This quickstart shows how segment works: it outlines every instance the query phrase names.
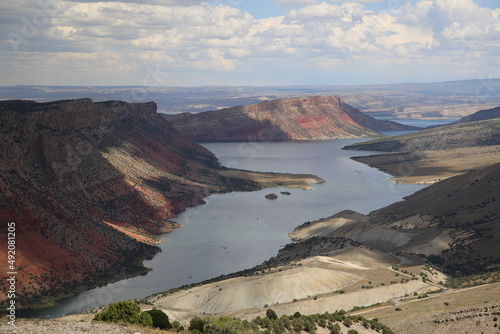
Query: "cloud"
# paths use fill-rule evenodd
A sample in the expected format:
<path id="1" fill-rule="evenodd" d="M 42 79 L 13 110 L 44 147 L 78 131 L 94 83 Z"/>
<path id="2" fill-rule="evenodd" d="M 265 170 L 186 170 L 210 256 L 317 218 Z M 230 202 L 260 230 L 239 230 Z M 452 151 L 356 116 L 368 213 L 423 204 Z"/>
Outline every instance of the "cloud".
<path id="1" fill-rule="evenodd" d="M 267 64 L 265 68 L 284 68 L 286 64 L 331 70 L 340 69 L 358 72 L 354 65 L 363 68 L 378 65 L 388 69 L 391 64 L 410 64 L 427 66 L 459 68 L 460 64 L 495 69 L 495 58 L 500 48 L 500 9 L 483 8 L 471 0 L 423 0 L 403 3 L 397 10 L 370 11 L 359 1 L 350 3 L 301 0 L 274 0 L 288 8 L 282 15 L 258 19 L 225 1 L 210 4 L 202 1 L 113 1 L 27 0 L 21 1 L 7 0 L 0 5 L 0 30 L 6 32 L 0 39 L 0 64 L 2 68 L 16 68 L 28 78 L 30 71 L 52 71 L 82 74 L 90 80 L 108 80 L 114 68 L 125 78 L 123 71 L 130 71 L 128 84 L 139 78 L 142 63 L 152 62 L 166 67 L 173 73 L 198 70 L 213 73 L 247 73 L 261 70 L 263 61 Z"/>
<path id="2" fill-rule="evenodd" d="M 316 4 L 319 2 L 316 0 L 274 0 L 275 3 L 282 5 L 311 5 Z"/>

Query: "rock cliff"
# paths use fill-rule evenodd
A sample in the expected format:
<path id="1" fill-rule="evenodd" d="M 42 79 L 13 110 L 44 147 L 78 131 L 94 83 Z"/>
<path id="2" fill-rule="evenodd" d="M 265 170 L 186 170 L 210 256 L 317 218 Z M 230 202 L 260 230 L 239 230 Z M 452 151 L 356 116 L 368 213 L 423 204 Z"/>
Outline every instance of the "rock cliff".
<path id="1" fill-rule="evenodd" d="M 155 233 L 167 232 L 176 227 L 167 220 L 186 207 L 202 203 L 202 198 L 213 192 L 256 187 L 254 182 L 221 176 L 219 162 L 211 152 L 180 134 L 157 112 L 155 103 L 131 104 L 118 101 L 95 103 L 88 99 L 40 103 L 25 101 L 0 101 L 0 240 L 0 244 L 6 245 L 8 223 L 14 222 L 16 227 L 16 257 L 15 268 L 18 272 L 16 287 L 18 306 L 39 304 L 49 299 L 97 285 L 115 278 L 136 275 L 146 270 L 141 261 L 152 256 L 160 249 L 155 245 Z M 0 302 L 6 298 L 7 286 L 3 277 L 0 286 Z M 0 253 L 0 266 L 7 269 L 8 260 L 6 252 Z"/>
<path id="2" fill-rule="evenodd" d="M 256 104 L 194 114 L 185 113 L 165 116 L 178 131 L 197 141 L 217 141 L 260 140 L 264 141 L 281 140 L 302 140 L 348 138 L 369 137 L 377 137 L 381 135 L 376 131 L 415 129 L 394 122 L 377 120 L 362 113 L 341 101 L 339 97 L 329 96 L 312 97 L 294 98 L 261 102 Z"/>

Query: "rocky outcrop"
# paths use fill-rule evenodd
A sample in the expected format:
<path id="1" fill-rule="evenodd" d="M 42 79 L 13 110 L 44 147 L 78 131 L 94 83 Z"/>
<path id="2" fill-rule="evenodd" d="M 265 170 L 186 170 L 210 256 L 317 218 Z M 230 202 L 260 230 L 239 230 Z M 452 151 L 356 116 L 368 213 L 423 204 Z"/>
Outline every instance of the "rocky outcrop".
<path id="1" fill-rule="evenodd" d="M 228 141 L 251 140 L 269 141 L 276 140 L 301 140 L 324 139 L 370 137 L 377 137 L 381 135 L 376 131 L 399 130 L 409 129 L 413 128 L 392 122 L 377 120 L 362 113 L 341 101 L 339 97 L 327 96 L 296 98 L 268 101 L 250 105 L 194 114 L 185 113 L 165 116 L 178 131 L 197 141 Z"/>
<path id="2" fill-rule="evenodd" d="M 88 99 L 37 104 L 29 101 L 0 101 L 0 222 L 2 227 L 0 244 L 6 245 L 8 223 L 15 222 L 16 234 L 17 306 L 39 304 L 51 297 L 57 297 L 121 277 L 134 275 L 146 271 L 141 261 L 152 256 L 159 250 L 152 234 L 167 232 L 177 227 L 167 220 L 186 207 L 200 204 L 208 193 L 255 187 L 254 182 L 221 176 L 219 162 L 211 152 L 180 134 L 157 112 L 155 103 L 131 104 L 118 101 L 95 103 Z M 6 252 L 0 252 L 0 266 L 7 269 L 8 260 Z M 0 301 L 6 298 L 6 284 L 2 284 L 0 294 Z"/>

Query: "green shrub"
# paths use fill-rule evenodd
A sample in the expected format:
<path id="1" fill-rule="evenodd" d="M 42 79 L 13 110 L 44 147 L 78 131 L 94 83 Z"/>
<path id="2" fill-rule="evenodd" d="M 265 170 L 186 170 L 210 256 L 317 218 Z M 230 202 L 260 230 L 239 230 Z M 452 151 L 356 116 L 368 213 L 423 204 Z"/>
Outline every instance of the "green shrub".
<path id="1" fill-rule="evenodd" d="M 339 334 L 341 333 L 341 329 L 339 324 L 335 323 L 337 324 L 332 325 L 330 328 L 330 333 L 333 334 Z"/>
<path id="2" fill-rule="evenodd" d="M 202 333 L 203 333 L 205 322 L 206 324 L 205 320 L 199 317 L 193 317 L 190 322 L 189 331 L 198 331 Z"/>
<path id="3" fill-rule="evenodd" d="M 161 329 L 170 329 L 173 327 L 170 323 L 169 320 L 168 315 L 163 312 L 162 310 L 154 309 L 153 310 L 145 311 L 151 316 L 153 323 L 153 327 Z"/>
<path id="4" fill-rule="evenodd" d="M 273 320 L 277 319 L 278 317 L 275 311 L 271 309 L 268 309 L 266 312 L 266 317 Z"/>
<path id="5" fill-rule="evenodd" d="M 136 304 L 132 302 L 128 301 L 120 301 L 120 302 L 109 304 L 106 310 L 97 314 L 94 318 L 94 320 L 98 321 L 120 323 L 136 324 L 142 326 L 148 327 L 152 327 L 153 321 L 151 315 L 145 312 L 141 312 L 140 307 Z"/>

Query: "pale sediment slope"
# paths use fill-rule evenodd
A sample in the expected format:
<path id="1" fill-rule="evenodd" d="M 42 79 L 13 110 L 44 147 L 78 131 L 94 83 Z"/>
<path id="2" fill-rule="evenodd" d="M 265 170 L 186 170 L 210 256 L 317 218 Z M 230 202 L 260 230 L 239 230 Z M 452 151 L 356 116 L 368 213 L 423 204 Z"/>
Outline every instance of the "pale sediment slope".
<path id="1" fill-rule="evenodd" d="M 368 246 L 384 251 L 416 253 L 421 253 L 426 255 L 437 254 L 444 250 L 449 248 L 449 243 L 453 242 L 448 229 L 411 229 L 406 225 L 407 229 L 395 228 L 400 225 L 398 221 L 390 226 L 384 226 L 375 224 L 370 221 L 370 217 L 351 211 L 342 211 L 336 215 L 313 222 L 302 225 L 289 234 L 290 238 L 299 241 L 318 236 L 325 237 L 345 237 Z M 425 224 L 419 216 L 412 217 L 414 224 L 423 223 Z M 408 223 L 406 218 L 404 224 Z"/>
<path id="2" fill-rule="evenodd" d="M 409 275 L 394 272 L 389 268 L 401 260 L 393 256 L 364 247 L 354 246 L 346 246 L 322 255 L 314 255 L 298 261 L 279 266 L 263 271 L 258 271 L 246 277 L 239 277 L 203 285 L 163 295 L 155 295 L 148 298 L 155 308 L 164 310 L 173 320 L 188 321 L 186 314 L 192 315 L 213 314 L 232 316 L 244 319 L 252 319 L 259 315 L 264 316 L 267 308 L 272 307 L 279 315 L 292 314 L 298 311 L 304 314 L 331 312 L 342 309 L 347 310 L 359 306 L 368 306 L 416 292 L 423 293 L 436 288 L 430 284 L 416 279 L 412 280 Z"/>
<path id="3" fill-rule="evenodd" d="M 361 275 L 344 271 L 310 267 L 304 268 L 295 267 L 279 272 L 252 277 L 231 279 L 222 282 L 206 285 L 177 293 L 171 296 L 158 300 L 155 304 L 160 307 L 194 310 L 210 314 L 215 314 L 242 309 L 261 307 L 268 305 L 280 304 L 290 302 L 296 299 L 302 299 L 312 295 L 329 293 L 345 287 L 363 279 Z"/>
<path id="4" fill-rule="evenodd" d="M 318 297 L 315 301 L 313 297 L 304 301 L 279 305 L 273 305 L 272 307 L 279 316 L 293 314 L 298 311 L 302 314 L 313 314 L 318 313 L 333 312 L 337 310 L 349 310 L 357 306 L 369 306 L 381 302 L 387 301 L 396 298 L 411 294 L 416 291 L 426 290 L 430 287 L 421 281 L 415 281 L 403 284 L 396 284 L 374 288 L 369 290 L 369 292 L 362 290 L 351 292 L 347 294 L 324 296 Z M 250 319 L 254 316 L 250 315 L 248 311 L 229 312 L 228 315 L 245 319 Z"/>

